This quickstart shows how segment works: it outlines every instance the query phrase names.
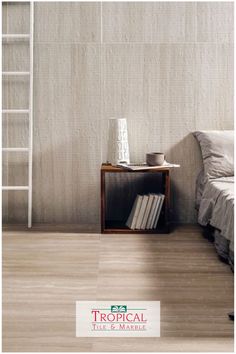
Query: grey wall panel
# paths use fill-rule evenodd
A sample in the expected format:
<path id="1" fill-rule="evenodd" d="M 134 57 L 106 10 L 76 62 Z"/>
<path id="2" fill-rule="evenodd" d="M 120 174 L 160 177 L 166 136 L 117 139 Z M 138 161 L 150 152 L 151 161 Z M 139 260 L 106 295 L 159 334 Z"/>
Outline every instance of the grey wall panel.
<path id="1" fill-rule="evenodd" d="M 3 2 L 2 13 L 2 33 L 17 34 L 15 33 L 28 34 L 29 32 L 29 15 L 30 13 L 28 4 L 23 2 L 18 3 L 16 2 L 5 2 L 4 4 Z"/>
<path id="2" fill-rule="evenodd" d="M 37 45 L 40 58 L 36 71 L 35 84 L 35 119 L 34 130 L 35 134 L 34 149 L 34 219 L 40 222 L 86 223 L 89 219 L 93 223 L 99 223 L 99 182 L 100 148 L 101 144 L 100 135 L 100 46 L 91 44 L 41 44 Z M 48 65 L 47 61 L 48 53 L 50 53 Z"/>
<path id="3" fill-rule="evenodd" d="M 233 129 L 233 4 L 220 2 L 187 3 L 162 2 L 128 3 L 122 2 L 92 3 L 68 2 L 35 2 L 34 86 L 34 135 L 33 170 L 33 222 L 80 223 L 99 223 L 99 206 L 100 190 L 99 169 L 101 161 L 106 161 L 107 151 L 108 117 L 126 117 L 128 122 L 131 161 L 144 161 L 146 151 L 164 151 L 167 160 L 181 164 L 181 169 L 172 172 L 172 220 L 183 222 L 196 222 L 196 213 L 194 209 L 194 193 L 196 176 L 201 167 L 201 160 L 199 148 L 191 132 L 197 129 Z M 28 32 L 28 4 L 3 5 L 3 33 Z M 9 222 L 25 222 L 27 214 L 26 192 L 4 192 L 3 203 L 3 219 Z M 4 146 L 24 146 L 27 142 L 27 115 L 19 121 L 16 116 L 4 117 Z M 24 108 L 28 104 L 27 85 L 24 80 L 4 80 L 3 104 L 5 108 Z M 24 70 L 28 67 L 26 42 L 3 44 L 3 70 Z M 25 156 L 7 154 L 4 158 L 4 183 L 26 183 L 27 171 Z M 132 185 L 130 197 L 134 195 L 136 184 L 128 176 L 124 177 L 121 189 L 119 176 L 109 182 L 110 204 L 116 199 L 116 189 L 126 191 Z M 120 202 L 125 213 L 125 201 Z M 115 217 L 120 217 L 117 210 Z"/>
<path id="4" fill-rule="evenodd" d="M 93 42 L 100 42 L 101 35 L 100 18 L 101 8 L 99 2 L 84 3 L 82 2 L 52 2 L 42 3 L 36 3 L 35 14 L 35 42 L 64 42 L 68 43 Z"/>
<path id="5" fill-rule="evenodd" d="M 152 42 L 166 43 L 173 42 L 190 42 L 194 41 L 196 28 L 195 23 L 196 3 L 154 2 L 139 2 L 135 3 L 129 2 L 109 2 L 103 4 L 104 42 Z"/>
<path id="6" fill-rule="evenodd" d="M 197 41 L 202 42 L 208 42 L 233 43 L 233 28 L 234 20 L 233 16 L 234 10 L 234 2 L 212 2 L 206 2 L 200 3 L 200 1 L 197 5 Z"/>
<path id="7" fill-rule="evenodd" d="M 29 46 L 27 41 L 26 40 L 22 41 L 19 40 L 15 41 L 11 40 L 3 39 L 4 45 L 3 55 L 2 59 L 2 63 L 3 71 L 28 71 L 29 67 Z"/>

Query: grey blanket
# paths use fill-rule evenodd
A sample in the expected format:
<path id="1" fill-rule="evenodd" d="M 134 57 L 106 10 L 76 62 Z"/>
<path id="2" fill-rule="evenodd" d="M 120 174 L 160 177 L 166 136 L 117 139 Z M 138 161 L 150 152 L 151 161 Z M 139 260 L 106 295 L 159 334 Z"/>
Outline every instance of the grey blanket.
<path id="1" fill-rule="evenodd" d="M 205 184 L 200 203 L 199 211 L 198 216 L 198 221 L 201 225 L 205 226 L 208 224 L 216 228 L 220 231 L 220 235 L 228 241 L 229 248 L 232 254 L 234 247 L 234 177 L 223 177 L 211 180 L 210 180 Z"/>

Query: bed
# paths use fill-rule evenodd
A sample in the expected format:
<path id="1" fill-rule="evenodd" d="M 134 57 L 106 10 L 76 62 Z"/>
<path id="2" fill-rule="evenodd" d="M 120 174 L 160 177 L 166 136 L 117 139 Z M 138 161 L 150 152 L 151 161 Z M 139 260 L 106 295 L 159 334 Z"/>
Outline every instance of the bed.
<path id="1" fill-rule="evenodd" d="M 232 269 L 234 264 L 234 158 L 233 154 L 234 140 L 234 135 L 233 131 L 198 131 L 193 134 L 198 141 L 200 146 L 203 162 L 203 168 L 197 177 L 196 186 L 196 208 L 198 211 L 198 220 L 199 224 L 206 227 L 210 227 L 213 232 L 215 248 L 220 257 L 231 265 Z"/>

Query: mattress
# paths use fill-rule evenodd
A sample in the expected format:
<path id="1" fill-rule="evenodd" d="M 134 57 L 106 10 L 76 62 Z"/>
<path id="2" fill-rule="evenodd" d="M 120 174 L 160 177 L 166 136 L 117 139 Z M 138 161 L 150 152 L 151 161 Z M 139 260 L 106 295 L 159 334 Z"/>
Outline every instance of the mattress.
<path id="1" fill-rule="evenodd" d="M 223 177 L 210 180 L 204 185 L 204 189 L 202 193 L 199 208 L 198 221 L 203 227 L 209 224 L 213 227 L 219 230 L 219 234 L 215 243 L 217 249 L 220 253 L 222 250 L 222 256 L 224 253 L 224 259 L 227 252 L 228 247 L 228 253 L 229 261 L 232 262 L 233 253 L 234 247 L 234 177 Z"/>

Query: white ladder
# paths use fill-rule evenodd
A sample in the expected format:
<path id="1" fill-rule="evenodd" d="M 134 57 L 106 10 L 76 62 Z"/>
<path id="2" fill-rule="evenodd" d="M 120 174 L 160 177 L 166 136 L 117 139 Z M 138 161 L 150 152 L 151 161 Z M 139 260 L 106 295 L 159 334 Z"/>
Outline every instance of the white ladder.
<path id="1" fill-rule="evenodd" d="M 6 76 L 11 76 L 13 77 L 21 75 L 29 77 L 29 107 L 25 109 L 2 109 L 2 114 L 28 114 L 29 131 L 28 142 L 28 147 L 24 148 L 14 147 L 6 148 L 2 148 L 2 152 L 24 152 L 28 153 L 28 185 L 24 186 L 2 186 L 2 191 L 28 191 L 28 227 L 31 228 L 32 226 L 32 178 L 33 138 L 33 57 L 34 17 L 34 1 L 29 1 L 30 9 L 30 34 L 2 34 L 2 43 L 3 45 L 5 40 L 9 40 L 20 39 L 29 41 L 29 46 L 30 66 L 29 71 L 12 71 L 2 72 L 3 78 Z"/>

